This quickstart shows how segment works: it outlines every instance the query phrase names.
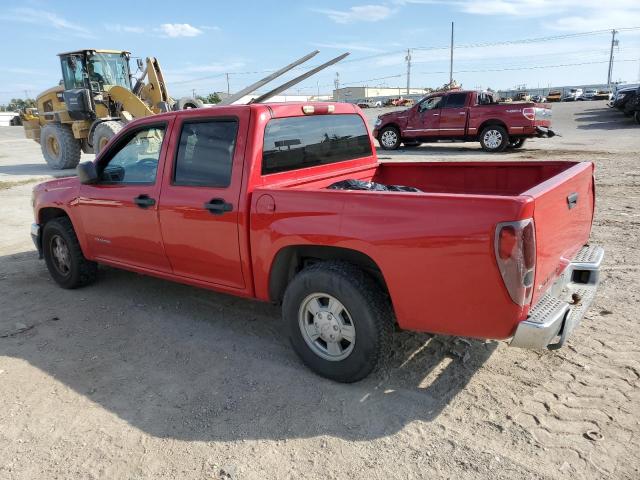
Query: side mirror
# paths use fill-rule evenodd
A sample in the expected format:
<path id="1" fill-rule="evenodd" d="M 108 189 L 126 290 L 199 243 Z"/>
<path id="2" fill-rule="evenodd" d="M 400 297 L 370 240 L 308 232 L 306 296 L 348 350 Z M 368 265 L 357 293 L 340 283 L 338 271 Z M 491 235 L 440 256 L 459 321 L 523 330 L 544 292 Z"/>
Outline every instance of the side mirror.
<path id="1" fill-rule="evenodd" d="M 95 184 L 98 180 L 98 176 L 94 162 L 88 161 L 79 164 L 76 169 L 79 179 L 81 184 Z"/>
<path id="2" fill-rule="evenodd" d="M 143 62 L 144 61 L 140 58 L 137 58 L 137 66 L 139 70 L 142 70 L 144 65 Z"/>

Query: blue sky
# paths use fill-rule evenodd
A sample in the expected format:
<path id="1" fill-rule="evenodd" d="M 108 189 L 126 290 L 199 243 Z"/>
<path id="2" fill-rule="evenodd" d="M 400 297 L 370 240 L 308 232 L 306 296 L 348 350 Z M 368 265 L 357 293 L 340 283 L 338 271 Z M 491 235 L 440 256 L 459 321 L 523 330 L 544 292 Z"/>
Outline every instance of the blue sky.
<path id="1" fill-rule="evenodd" d="M 57 83 L 61 75 L 56 53 L 83 48 L 129 49 L 135 57 L 155 56 L 160 60 L 172 95 L 179 98 L 195 89 L 198 94 L 227 89 L 224 73 L 230 73 L 231 90 L 238 89 L 316 48 L 322 53 L 308 63 L 313 65 L 349 50 L 352 56 L 293 89 L 288 93 L 331 93 L 336 71 L 343 85 L 406 86 L 406 48 L 412 48 L 412 87 L 434 87 L 448 81 L 448 48 L 451 20 L 456 26 L 454 77 L 466 87 L 510 88 L 521 83 L 530 87 L 605 82 L 611 35 L 607 33 L 571 36 L 578 33 L 620 28 L 640 27 L 640 0 L 616 0 L 610 3 L 592 0 L 411 0 L 315 1 L 155 2 L 111 0 L 107 2 L 24 0 L 4 3 L 0 11 L 2 67 L 0 71 L 0 104 L 27 91 L 31 96 Z M 635 83 L 640 75 L 640 29 L 620 31 L 613 78 Z M 502 44 L 519 39 L 566 36 L 552 41 Z"/>

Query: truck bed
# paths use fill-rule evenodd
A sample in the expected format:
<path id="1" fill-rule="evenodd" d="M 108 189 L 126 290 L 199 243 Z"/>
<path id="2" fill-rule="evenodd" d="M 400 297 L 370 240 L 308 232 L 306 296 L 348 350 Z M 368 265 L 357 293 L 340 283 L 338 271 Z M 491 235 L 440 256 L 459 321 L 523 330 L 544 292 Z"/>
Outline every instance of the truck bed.
<path id="1" fill-rule="evenodd" d="M 442 162 L 423 163 L 388 163 L 342 170 L 327 176 L 308 168 L 308 176 L 253 191 L 251 232 L 252 252 L 257 267 L 271 264 L 271 259 L 290 237 L 289 232 L 297 232 L 297 245 L 330 245 L 365 252 L 384 273 L 400 327 L 444 334 L 474 336 L 485 338 L 506 338 L 512 335 L 518 324 L 588 239 L 593 211 L 592 164 L 576 162 Z M 537 257 L 532 305 L 519 306 L 511 301 L 502 281 L 494 253 L 495 230 L 497 223 L 520 220 L 534 217 Z M 334 190 L 326 188 L 331 184 L 343 179 L 356 179 L 416 187 L 421 193 Z M 275 214 L 256 211 L 256 203 L 265 195 L 271 198 Z M 575 193 L 579 199 L 575 207 L 568 208 L 567 197 Z M 442 298 L 455 298 L 455 293 L 464 298 L 464 302 L 443 303 Z M 256 294 L 267 297 L 266 286 L 256 282 Z M 256 272 L 256 279 L 268 277 L 269 272 Z"/>

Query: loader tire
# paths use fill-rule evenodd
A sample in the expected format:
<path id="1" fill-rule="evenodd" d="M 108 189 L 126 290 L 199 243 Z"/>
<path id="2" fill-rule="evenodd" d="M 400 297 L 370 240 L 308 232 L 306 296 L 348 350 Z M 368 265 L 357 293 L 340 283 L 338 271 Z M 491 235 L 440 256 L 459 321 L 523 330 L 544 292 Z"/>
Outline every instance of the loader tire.
<path id="1" fill-rule="evenodd" d="M 203 107 L 203 102 L 197 99 L 189 97 L 183 97 L 175 102 L 173 106 L 173 110 L 179 110 L 199 108 Z"/>
<path id="2" fill-rule="evenodd" d="M 40 143 L 43 155 L 49 167 L 56 170 L 75 168 L 79 164 L 81 153 L 81 146 L 80 141 L 74 138 L 71 127 L 57 123 L 51 123 L 44 126 L 41 131 Z"/>
<path id="3" fill-rule="evenodd" d="M 96 155 L 100 153 L 108 143 L 124 126 L 122 122 L 118 121 L 106 121 L 97 125 L 94 131 L 92 145 L 93 143 L 93 149 Z"/>

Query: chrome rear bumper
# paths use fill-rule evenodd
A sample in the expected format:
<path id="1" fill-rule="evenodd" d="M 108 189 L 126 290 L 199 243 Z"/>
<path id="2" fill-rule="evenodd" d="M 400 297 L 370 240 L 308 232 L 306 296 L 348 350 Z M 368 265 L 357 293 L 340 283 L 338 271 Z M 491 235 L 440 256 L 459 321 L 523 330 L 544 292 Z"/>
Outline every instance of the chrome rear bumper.
<path id="1" fill-rule="evenodd" d="M 586 245 L 579 252 L 551 288 L 538 302 L 530 312 L 526 320 L 520 323 L 509 345 L 516 347 L 535 349 L 556 349 L 562 347 L 571 333 L 578 325 L 594 299 L 598 287 L 600 268 L 604 255 L 604 251 L 601 247 L 593 245 Z"/>

